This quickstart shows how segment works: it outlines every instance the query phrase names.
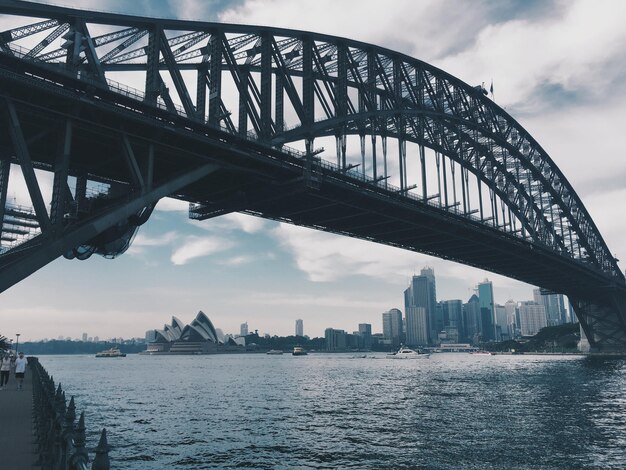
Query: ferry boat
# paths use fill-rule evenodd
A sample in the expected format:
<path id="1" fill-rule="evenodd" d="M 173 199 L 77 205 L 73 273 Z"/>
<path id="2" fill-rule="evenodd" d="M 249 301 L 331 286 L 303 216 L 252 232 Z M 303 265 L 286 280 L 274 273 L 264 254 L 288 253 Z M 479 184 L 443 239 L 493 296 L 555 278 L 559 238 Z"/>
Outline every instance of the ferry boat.
<path id="1" fill-rule="evenodd" d="M 488 356 L 494 355 L 493 353 L 488 351 L 483 350 L 480 350 L 472 352 L 469 354 L 476 355 L 490 355 Z"/>
<path id="2" fill-rule="evenodd" d="M 120 352 L 119 348 L 114 347 L 108 350 L 102 351 L 96 354 L 95 357 L 99 358 L 102 357 L 126 357 L 126 354 Z"/>
<path id="3" fill-rule="evenodd" d="M 282 355 L 284 351 L 280 350 L 273 349 L 266 352 L 267 355 Z"/>
<path id="4" fill-rule="evenodd" d="M 402 347 L 395 353 L 387 355 L 387 358 L 392 359 L 428 359 L 430 355 L 429 353 L 424 353 L 410 349 L 405 347 Z"/>
<path id="5" fill-rule="evenodd" d="M 309 354 L 301 347 L 297 346 L 295 347 L 294 348 L 292 354 L 294 356 L 301 356 Z"/>

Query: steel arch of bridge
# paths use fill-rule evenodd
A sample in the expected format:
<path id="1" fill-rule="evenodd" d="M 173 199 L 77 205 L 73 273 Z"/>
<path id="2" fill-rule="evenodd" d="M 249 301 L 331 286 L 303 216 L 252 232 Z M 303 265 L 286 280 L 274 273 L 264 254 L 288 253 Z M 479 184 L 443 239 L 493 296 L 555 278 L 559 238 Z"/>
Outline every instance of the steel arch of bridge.
<path id="1" fill-rule="evenodd" d="M 495 271 L 569 295 L 592 345 L 626 346 L 625 278 L 578 195 L 549 156 L 523 127 L 487 97 L 483 87 L 474 87 L 424 62 L 381 47 L 327 35 L 274 28 L 133 17 L 6 0 L 0 1 L 0 13 L 16 16 L 16 27 L 0 33 L 0 56 L 3 82 L 11 85 L 1 97 L 7 105 L 3 123 L 8 130 L 0 148 L 0 208 L 4 240 L 10 248 L 0 255 L 0 269 L 26 265 L 3 289 L 61 254 L 79 258 L 125 250 L 136 227 L 147 219 L 158 198 L 171 194 L 191 202 L 190 216 L 201 219 L 236 210 L 416 250 Z M 143 139 L 138 127 L 135 134 L 92 118 L 90 124 L 114 134 L 127 172 L 104 171 L 87 162 L 79 169 L 70 157 L 83 118 L 77 93 L 117 107 L 117 113 L 132 110 L 180 135 L 184 131 L 220 140 L 225 147 L 282 160 L 284 174 L 272 169 L 271 184 L 252 192 L 247 176 L 212 182 L 213 193 L 189 188 L 216 173 L 231 175 L 236 171 L 222 161 L 197 159 L 198 152 L 187 151 L 178 168 L 157 163 L 175 155 L 157 139 Z M 432 233 L 451 233 L 446 224 L 465 226 L 473 243 L 461 248 L 478 250 L 476 258 L 428 239 L 417 241 L 413 232 L 425 224 L 412 225 L 400 211 L 407 227 L 400 229 L 361 220 L 386 213 L 386 208 L 371 209 L 373 196 L 431 212 L 441 226 Z M 16 83 L 20 80 L 36 80 L 65 93 L 73 108 L 57 96 L 47 105 L 37 104 L 39 113 L 51 113 L 63 120 L 53 157 L 31 155 L 37 137 L 34 105 Z M 495 264 L 480 245 L 480 238 L 499 240 L 506 248 L 537 256 L 536 266 L 511 269 Z M 94 209 L 81 209 L 87 181 L 99 181 L 125 194 L 125 204 L 97 204 L 100 218 L 98 229 L 92 223 Z M 34 209 L 5 208 L 10 162 L 21 165 Z M 51 211 L 44 206 L 33 168 L 52 170 L 55 174 Z M 313 141 L 323 137 L 335 139 L 336 161 L 332 165 L 319 157 Z M 137 91 L 110 79 L 141 72 L 143 89 Z M 359 137 L 360 161 L 347 152 L 349 135 Z M 417 171 L 409 170 L 407 143 L 416 147 Z M 354 189 L 352 193 L 326 190 L 328 181 Z M 36 248 L 56 243 L 57 248 L 42 258 Z M 282 198 L 293 194 L 300 206 L 286 207 Z M 19 238 L 30 223 L 39 235 Z M 301 142 L 305 151 L 298 154 L 285 145 Z M 369 199 L 349 201 L 350 195 L 366 191 Z M 396 168 L 398 185 L 390 184 L 390 166 Z M 394 142 L 398 155 L 390 158 L 388 141 Z M 33 253 L 30 264 L 22 261 L 27 250 Z M 68 188 L 68 175 L 77 178 L 73 188 Z M 303 196 L 302 187 L 319 194 Z M 401 230 L 413 231 L 400 238 Z"/>

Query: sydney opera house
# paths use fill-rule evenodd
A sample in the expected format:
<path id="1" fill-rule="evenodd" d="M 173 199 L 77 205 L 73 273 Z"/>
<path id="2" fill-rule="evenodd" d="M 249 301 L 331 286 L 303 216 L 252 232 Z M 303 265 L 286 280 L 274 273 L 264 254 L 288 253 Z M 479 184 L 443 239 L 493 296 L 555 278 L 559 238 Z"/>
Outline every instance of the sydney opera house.
<path id="1" fill-rule="evenodd" d="M 145 353 L 151 354 L 168 353 L 191 354 L 214 353 L 232 351 L 242 347 L 230 337 L 225 338 L 221 330 L 216 330 L 209 318 L 200 310 L 195 319 L 190 324 L 184 325 L 177 317 L 172 317 L 171 324 L 164 325 L 163 329 L 150 330 L 146 332 L 147 349 Z"/>

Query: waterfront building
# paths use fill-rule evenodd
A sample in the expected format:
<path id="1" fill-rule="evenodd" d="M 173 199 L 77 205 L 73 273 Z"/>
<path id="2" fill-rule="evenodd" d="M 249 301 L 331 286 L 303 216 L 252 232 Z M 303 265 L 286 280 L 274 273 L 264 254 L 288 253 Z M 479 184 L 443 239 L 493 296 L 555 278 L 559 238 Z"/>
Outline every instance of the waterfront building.
<path id="1" fill-rule="evenodd" d="M 383 335 L 384 339 L 390 341 L 390 344 L 394 346 L 399 346 L 404 341 L 402 312 L 399 309 L 393 308 L 382 314 L 383 326 Z"/>
<path id="2" fill-rule="evenodd" d="M 544 306 L 533 301 L 520 302 L 519 308 L 520 316 L 520 327 L 522 336 L 532 336 L 538 333 L 539 330 L 547 326 L 547 320 Z"/>
<path id="3" fill-rule="evenodd" d="M 346 350 L 347 344 L 347 333 L 343 330 L 336 329 L 330 328 L 325 329 L 326 350 L 330 352 Z"/>
<path id="4" fill-rule="evenodd" d="M 463 316 L 463 304 L 461 300 L 455 299 L 453 300 L 446 300 L 438 303 L 441 319 L 442 326 L 441 331 L 445 331 L 448 341 L 452 339 L 457 342 L 461 339 L 466 339 L 466 334 Z"/>
<path id="5" fill-rule="evenodd" d="M 509 334 L 508 321 L 507 313 L 505 306 L 496 304 L 495 307 L 496 329 L 496 341 L 504 341 L 512 338 Z"/>
<path id="6" fill-rule="evenodd" d="M 533 294 L 534 302 L 538 304 L 543 305 L 545 309 L 548 326 L 555 326 L 563 324 L 567 322 L 567 318 L 563 295 L 549 292 L 542 289 L 534 289 Z"/>
<path id="7" fill-rule="evenodd" d="M 519 336 L 519 323 L 518 319 L 519 315 L 517 306 L 517 302 L 513 300 L 508 300 L 504 306 L 507 318 L 507 327 L 509 338 L 513 339 Z"/>
<path id="8" fill-rule="evenodd" d="M 166 352 L 175 353 L 202 353 L 217 352 L 220 347 L 229 346 L 237 346 L 237 344 L 231 337 L 223 341 L 219 336 L 210 319 L 200 310 L 191 324 L 185 325 L 176 317 L 172 317 L 171 323 L 164 325 L 163 329 L 148 330 L 145 336 L 148 353 L 162 353 Z M 243 344 L 245 347 L 245 337 Z"/>
<path id="9" fill-rule="evenodd" d="M 248 335 L 248 326 L 247 322 L 240 324 L 240 336 L 244 336 L 244 337 Z"/>
<path id="10" fill-rule="evenodd" d="M 473 344 L 480 342 L 480 302 L 478 296 L 475 294 L 470 297 L 467 303 L 463 307 L 463 316 L 465 327 L 465 333 L 468 341 Z"/>
<path id="11" fill-rule="evenodd" d="M 360 343 L 358 347 L 360 349 L 370 349 L 372 345 L 372 331 L 371 324 L 362 323 L 358 325 L 358 335 L 360 339 Z"/>
<path id="12" fill-rule="evenodd" d="M 479 283 L 477 288 L 480 307 L 480 332 L 482 341 L 496 341 L 495 316 L 495 308 L 492 282 L 486 279 L 481 283 Z"/>
<path id="13" fill-rule="evenodd" d="M 303 325 L 303 320 L 301 319 L 297 319 L 295 322 L 295 335 L 298 336 L 304 336 Z"/>
<path id="14" fill-rule="evenodd" d="M 423 268 L 419 276 L 414 275 L 409 286 L 404 292 L 406 320 L 406 341 L 408 345 L 415 346 L 425 346 L 430 344 L 435 341 L 437 337 L 436 298 L 436 288 L 434 272 L 432 268 Z"/>
<path id="15" fill-rule="evenodd" d="M 429 334 L 430 334 L 428 323 L 428 313 L 426 307 L 408 307 L 406 311 L 406 343 L 410 346 L 428 346 L 431 341 Z"/>

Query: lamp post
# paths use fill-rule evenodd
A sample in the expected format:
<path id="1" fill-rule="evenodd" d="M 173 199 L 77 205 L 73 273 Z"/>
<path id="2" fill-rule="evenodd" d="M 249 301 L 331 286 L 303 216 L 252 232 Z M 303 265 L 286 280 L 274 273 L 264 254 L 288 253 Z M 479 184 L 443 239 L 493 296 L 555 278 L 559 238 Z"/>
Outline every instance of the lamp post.
<path id="1" fill-rule="evenodd" d="M 16 336 L 16 346 L 15 351 L 17 357 L 18 352 L 19 340 L 20 333 L 17 333 Z"/>

